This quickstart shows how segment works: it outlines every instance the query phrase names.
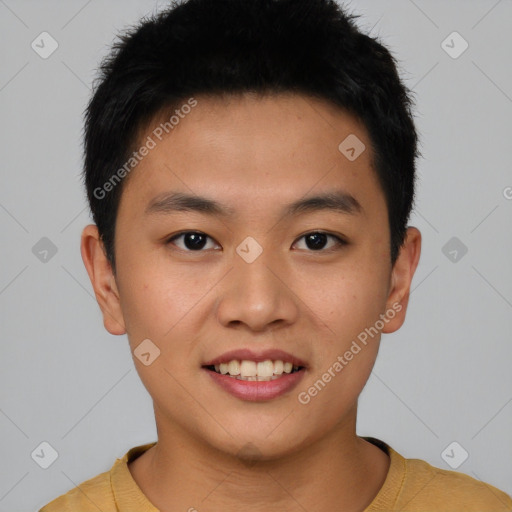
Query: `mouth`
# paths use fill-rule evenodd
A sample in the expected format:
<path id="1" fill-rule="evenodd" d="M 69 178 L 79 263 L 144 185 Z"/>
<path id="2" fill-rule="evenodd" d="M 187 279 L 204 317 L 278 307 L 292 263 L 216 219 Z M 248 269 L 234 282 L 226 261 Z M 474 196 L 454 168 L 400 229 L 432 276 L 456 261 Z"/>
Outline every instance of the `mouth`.
<path id="1" fill-rule="evenodd" d="M 244 349 L 231 351 L 203 364 L 202 369 L 208 373 L 216 385 L 235 397 L 247 401 L 262 401 L 271 400 L 286 395 L 292 391 L 304 377 L 308 368 L 307 364 L 299 358 L 280 350 L 267 350 L 257 353 L 251 350 Z"/>
<path id="2" fill-rule="evenodd" d="M 206 369 L 221 375 L 225 375 L 237 380 L 248 381 L 256 381 L 256 382 L 277 380 L 294 373 L 304 370 L 306 367 L 299 365 L 294 365 L 292 361 L 274 360 L 269 359 L 258 362 L 251 360 L 243 360 L 233 359 L 228 362 L 212 365 L 202 366 Z"/>

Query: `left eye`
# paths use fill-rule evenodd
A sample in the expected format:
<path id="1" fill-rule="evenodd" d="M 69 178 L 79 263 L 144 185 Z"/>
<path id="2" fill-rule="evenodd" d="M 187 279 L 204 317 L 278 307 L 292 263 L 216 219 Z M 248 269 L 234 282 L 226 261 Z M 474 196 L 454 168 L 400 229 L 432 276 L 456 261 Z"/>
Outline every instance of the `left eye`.
<path id="1" fill-rule="evenodd" d="M 341 246 L 346 245 L 345 241 L 339 237 L 334 235 L 322 232 L 312 232 L 306 234 L 299 238 L 298 240 L 305 239 L 307 247 L 314 251 L 325 249 L 326 240 L 330 238 L 334 240 L 334 243 L 323 252 L 327 252 Z"/>
<path id="2" fill-rule="evenodd" d="M 334 235 L 318 231 L 305 234 L 297 240 L 305 239 L 305 242 L 308 249 L 318 252 L 325 249 L 325 246 L 327 239 L 331 238 L 334 242 L 325 252 L 339 246 L 347 245 L 345 241 L 339 237 Z M 176 244 L 181 249 L 187 251 L 200 252 L 207 244 L 207 239 L 214 240 L 210 237 L 202 232 L 188 231 L 175 235 L 166 242 L 169 243 L 173 243 L 177 240 L 183 238 L 183 248 Z M 210 249 L 213 247 L 205 247 Z"/>

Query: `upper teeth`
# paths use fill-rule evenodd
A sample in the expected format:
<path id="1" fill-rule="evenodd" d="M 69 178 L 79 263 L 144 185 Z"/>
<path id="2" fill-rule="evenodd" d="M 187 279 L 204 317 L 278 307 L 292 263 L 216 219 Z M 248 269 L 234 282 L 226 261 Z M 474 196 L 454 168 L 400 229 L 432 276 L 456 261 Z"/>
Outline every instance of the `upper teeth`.
<path id="1" fill-rule="evenodd" d="M 291 362 L 284 362 L 281 360 L 271 361 L 273 360 L 267 360 L 260 362 L 256 362 L 249 360 L 232 360 L 231 362 L 215 365 L 215 371 L 224 374 L 229 374 L 233 376 L 252 377 L 271 377 L 274 375 L 280 375 L 283 373 L 291 373 L 294 368 L 297 370 L 297 366 L 294 367 Z"/>

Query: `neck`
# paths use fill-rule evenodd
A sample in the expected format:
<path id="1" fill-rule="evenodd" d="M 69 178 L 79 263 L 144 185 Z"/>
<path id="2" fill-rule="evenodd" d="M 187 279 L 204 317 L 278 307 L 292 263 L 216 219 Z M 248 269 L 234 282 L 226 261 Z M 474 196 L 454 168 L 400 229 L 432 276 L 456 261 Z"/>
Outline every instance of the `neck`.
<path id="1" fill-rule="evenodd" d="M 158 432 L 158 443 L 129 465 L 133 478 L 150 501 L 162 512 L 174 510 L 206 511 L 211 510 L 259 512 L 277 508 L 284 512 L 302 510 L 310 512 L 328 510 L 360 511 L 369 505 L 383 484 L 389 468 L 389 457 L 378 448 L 357 436 L 355 430 L 355 410 L 350 419 L 339 425 L 327 435 L 312 443 L 305 442 L 303 447 L 287 455 L 272 460 L 242 459 L 216 449 L 194 438 L 176 426 L 168 426 L 157 418 Z"/>

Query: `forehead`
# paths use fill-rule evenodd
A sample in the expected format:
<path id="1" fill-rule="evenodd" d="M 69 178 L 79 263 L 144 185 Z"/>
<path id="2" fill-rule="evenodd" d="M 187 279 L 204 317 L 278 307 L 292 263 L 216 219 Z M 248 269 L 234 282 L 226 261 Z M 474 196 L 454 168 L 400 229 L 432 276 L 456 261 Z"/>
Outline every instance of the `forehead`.
<path id="1" fill-rule="evenodd" d="M 127 181 L 122 197 L 130 196 L 130 204 L 143 211 L 155 197 L 172 190 L 222 199 L 234 208 L 257 208 L 259 203 L 265 208 L 276 202 L 288 204 L 300 197 L 333 189 L 342 189 L 355 196 L 362 203 L 381 193 L 372 164 L 373 158 L 369 136 L 362 122 L 328 102 L 303 95 L 291 94 L 278 94 L 263 96 L 246 94 L 226 97 L 196 96 L 194 107 L 181 110 L 179 106 L 167 112 L 163 111 L 148 125 L 138 144 L 142 146 L 150 140 L 152 148 L 139 162 Z"/>

